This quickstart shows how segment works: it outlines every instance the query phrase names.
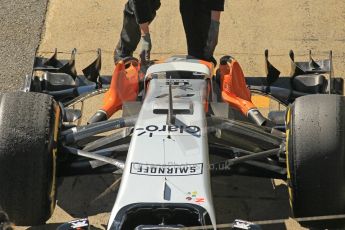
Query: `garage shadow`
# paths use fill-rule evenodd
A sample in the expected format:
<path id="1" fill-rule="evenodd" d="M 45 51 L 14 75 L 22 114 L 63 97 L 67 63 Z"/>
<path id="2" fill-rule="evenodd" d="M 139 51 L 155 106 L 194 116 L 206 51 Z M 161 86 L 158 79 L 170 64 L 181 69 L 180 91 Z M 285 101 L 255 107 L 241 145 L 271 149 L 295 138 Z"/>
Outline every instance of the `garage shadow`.
<path id="1" fill-rule="evenodd" d="M 289 218 L 290 213 L 287 188 L 284 184 L 274 185 L 273 181 L 269 179 L 239 176 L 221 177 L 214 177 L 212 180 L 213 199 L 216 211 L 217 224 L 231 223 L 236 219 L 240 219 L 248 221 L 256 221 L 265 220 L 284 219 Z M 272 225 L 262 226 L 262 230 L 283 230 L 287 229 L 284 223 L 279 225 Z"/>
<path id="2" fill-rule="evenodd" d="M 66 212 L 70 215 L 75 218 L 82 218 L 94 215 L 101 213 L 105 213 L 110 212 L 114 204 L 118 190 L 118 186 L 113 186 L 114 182 L 120 177 L 116 175 L 106 174 L 104 175 L 92 175 L 73 177 L 64 178 L 62 183 L 59 187 L 58 192 L 58 205 Z"/>

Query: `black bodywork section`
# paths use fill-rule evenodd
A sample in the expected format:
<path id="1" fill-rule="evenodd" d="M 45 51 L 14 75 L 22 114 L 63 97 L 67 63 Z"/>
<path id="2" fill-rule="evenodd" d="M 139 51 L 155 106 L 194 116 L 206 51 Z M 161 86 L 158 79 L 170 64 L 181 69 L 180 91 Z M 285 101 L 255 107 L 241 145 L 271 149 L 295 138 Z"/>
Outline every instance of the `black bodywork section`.
<path id="1" fill-rule="evenodd" d="M 141 229 L 136 227 L 141 226 L 141 228 L 146 225 L 156 226 L 161 225 L 170 226 L 170 227 L 179 225 L 179 227 L 197 226 L 201 226 L 210 225 L 211 221 L 207 211 L 198 205 L 190 204 L 182 203 L 184 204 L 166 203 L 139 203 L 135 204 L 132 204 L 124 207 L 120 210 L 115 218 L 113 225 L 111 226 L 111 230 L 124 230 Z M 162 219 L 164 219 L 164 223 L 162 223 Z"/>

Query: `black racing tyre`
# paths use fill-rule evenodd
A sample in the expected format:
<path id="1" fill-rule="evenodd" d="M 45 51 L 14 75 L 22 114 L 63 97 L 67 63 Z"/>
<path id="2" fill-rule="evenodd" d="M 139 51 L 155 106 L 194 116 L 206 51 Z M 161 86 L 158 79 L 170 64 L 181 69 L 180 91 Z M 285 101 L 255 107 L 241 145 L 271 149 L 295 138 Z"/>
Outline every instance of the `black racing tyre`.
<path id="1" fill-rule="evenodd" d="M 288 109 L 286 121 L 287 125 L 287 162 L 290 203 L 294 217 L 307 217 L 333 215 L 345 213 L 345 149 L 344 145 L 345 139 L 345 97 L 337 95 L 311 95 L 298 98 Z M 345 221 L 340 219 L 329 221 L 309 221 L 301 222 L 301 225 L 311 228 L 336 228 L 345 226 Z"/>
<path id="2" fill-rule="evenodd" d="M 0 95 L 0 206 L 9 216 L 12 222 L 18 225 L 36 225 L 45 223 L 46 220 L 50 218 L 55 207 L 56 199 L 56 171 L 55 166 L 57 133 L 60 122 L 60 117 L 59 108 L 50 96 L 44 94 L 34 93 L 14 92 Z"/>

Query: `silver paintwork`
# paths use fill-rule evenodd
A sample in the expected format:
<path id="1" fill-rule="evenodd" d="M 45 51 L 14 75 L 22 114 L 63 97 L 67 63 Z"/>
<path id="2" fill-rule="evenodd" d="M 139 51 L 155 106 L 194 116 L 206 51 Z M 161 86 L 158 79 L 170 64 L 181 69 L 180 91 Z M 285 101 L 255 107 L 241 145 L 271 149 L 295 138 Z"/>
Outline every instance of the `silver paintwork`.
<path id="1" fill-rule="evenodd" d="M 207 83 L 204 79 L 192 80 L 172 80 L 175 84 L 172 91 L 174 110 L 187 109 L 191 113 L 174 115 L 176 120 L 173 126 L 167 126 L 167 114 L 161 113 L 155 114 L 154 110 L 167 110 L 169 101 L 168 93 L 169 75 L 166 79 L 152 79 L 136 124 L 129 149 L 120 187 L 115 204 L 111 213 L 108 229 L 110 229 L 119 210 L 124 206 L 135 203 L 191 203 L 202 206 L 210 216 L 213 226 L 216 225 L 215 213 L 212 198 L 210 183 L 208 142 L 205 112 L 206 91 Z M 208 67 L 193 60 L 171 60 L 167 63 L 154 65 L 148 69 L 147 75 L 158 72 L 179 70 L 204 73 L 206 77 L 210 77 L 210 72 Z M 187 93 L 189 97 L 184 97 Z"/>
<path id="2" fill-rule="evenodd" d="M 206 75 L 210 75 L 210 71 L 208 67 L 202 64 L 190 61 L 184 61 L 178 60 L 176 61 L 169 62 L 158 64 L 156 64 L 148 68 L 146 75 L 149 75 L 153 73 L 168 71 L 177 71 L 175 70 L 184 71 L 188 71 L 204 73 Z"/>

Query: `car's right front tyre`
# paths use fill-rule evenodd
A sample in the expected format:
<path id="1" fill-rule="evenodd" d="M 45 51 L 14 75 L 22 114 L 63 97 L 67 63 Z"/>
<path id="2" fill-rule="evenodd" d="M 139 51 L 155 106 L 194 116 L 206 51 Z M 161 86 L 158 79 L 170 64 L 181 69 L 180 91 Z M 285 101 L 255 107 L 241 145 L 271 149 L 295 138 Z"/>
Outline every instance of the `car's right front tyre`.
<path id="1" fill-rule="evenodd" d="M 294 217 L 308 217 L 345 214 L 345 101 L 345 97 L 337 95 L 319 95 L 311 95 L 297 98 L 295 102 L 288 108 L 286 121 L 287 125 L 287 162 L 290 203 Z M 334 220 L 314 221 L 305 221 L 299 222 L 305 227 L 322 229 L 326 228 L 330 229 L 334 228 L 345 227 L 345 219 L 332 219 Z"/>
<path id="2" fill-rule="evenodd" d="M 55 163 L 56 153 L 56 146 L 59 124 L 60 120 L 59 115 L 59 108 L 56 104 L 51 96 L 43 94 L 35 93 L 14 92 L 0 95 L 0 207 L 8 214 L 11 221 L 18 225 L 36 225 L 43 224 L 51 216 L 55 206 L 56 198 L 56 167 Z"/>

